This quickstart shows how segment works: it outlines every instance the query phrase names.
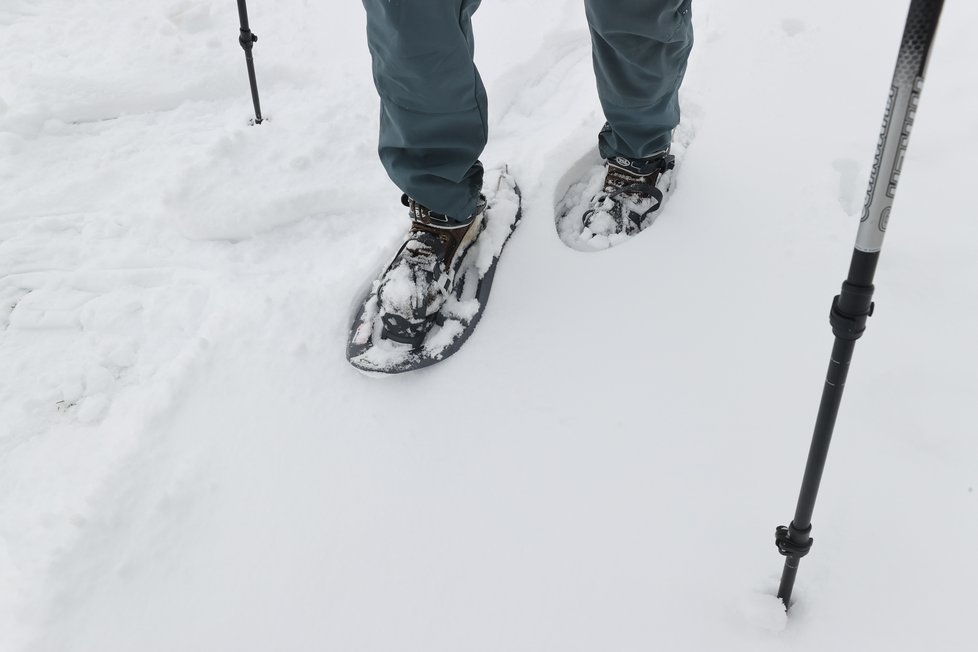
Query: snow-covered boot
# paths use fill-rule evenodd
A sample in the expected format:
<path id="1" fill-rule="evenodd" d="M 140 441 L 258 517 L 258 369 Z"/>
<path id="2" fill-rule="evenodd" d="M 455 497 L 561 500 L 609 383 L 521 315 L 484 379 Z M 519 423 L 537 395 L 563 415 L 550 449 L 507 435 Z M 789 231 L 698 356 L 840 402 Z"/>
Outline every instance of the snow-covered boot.
<path id="1" fill-rule="evenodd" d="M 486 200 L 481 196 L 474 214 L 466 222 L 459 222 L 429 210 L 404 194 L 402 201 L 409 209 L 412 224 L 404 242 L 381 278 L 378 294 L 381 322 L 383 326 L 382 337 L 393 341 L 417 346 L 421 344 L 452 290 L 460 262 L 483 228 Z"/>
<path id="2" fill-rule="evenodd" d="M 655 213 L 663 203 L 664 193 L 668 190 L 672 171 L 675 167 L 675 157 L 666 150 L 646 159 L 628 159 L 620 156 L 606 161 L 606 170 L 602 190 L 592 198 L 582 217 L 583 226 L 586 234 L 592 237 L 599 236 L 609 237 L 621 234 L 629 236 L 639 233 L 652 223 Z"/>

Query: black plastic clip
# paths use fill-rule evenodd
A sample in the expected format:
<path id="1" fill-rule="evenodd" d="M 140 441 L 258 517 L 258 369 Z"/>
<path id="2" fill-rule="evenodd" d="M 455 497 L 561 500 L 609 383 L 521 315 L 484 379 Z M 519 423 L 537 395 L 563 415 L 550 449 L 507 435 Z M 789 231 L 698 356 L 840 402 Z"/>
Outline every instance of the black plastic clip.
<path id="1" fill-rule="evenodd" d="M 790 526 L 779 526 L 776 528 L 775 539 L 776 546 L 781 554 L 788 557 L 801 558 L 808 554 L 813 544 L 814 539 L 808 536 L 811 531 L 811 524 L 806 530 L 800 530 L 796 528 L 792 522 Z"/>
<path id="2" fill-rule="evenodd" d="M 241 29 L 239 37 L 239 43 L 246 53 L 250 53 L 253 48 L 253 44 L 258 41 L 258 36 L 249 30 Z"/>
<path id="3" fill-rule="evenodd" d="M 875 305 L 872 301 L 872 297 L 874 289 L 873 285 L 865 286 L 860 286 L 852 284 L 847 281 L 843 283 L 841 293 L 833 298 L 829 319 L 834 335 L 840 339 L 851 340 L 856 340 L 860 338 L 865 330 L 868 318 L 873 314 Z"/>

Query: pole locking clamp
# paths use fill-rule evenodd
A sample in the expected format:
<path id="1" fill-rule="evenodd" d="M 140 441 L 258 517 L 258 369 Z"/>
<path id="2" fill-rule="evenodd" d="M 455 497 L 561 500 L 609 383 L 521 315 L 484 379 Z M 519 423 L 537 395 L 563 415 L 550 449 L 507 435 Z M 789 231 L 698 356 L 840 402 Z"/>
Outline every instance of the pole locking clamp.
<path id="1" fill-rule="evenodd" d="M 808 536 L 811 530 L 811 525 L 805 530 L 798 530 L 792 521 L 791 526 L 779 526 L 776 528 L 775 539 L 776 546 L 782 555 L 788 557 L 801 558 L 808 554 L 813 544 L 814 539 Z"/>
<path id="2" fill-rule="evenodd" d="M 246 52 L 252 50 L 254 43 L 258 41 L 258 36 L 250 31 L 242 29 L 238 39 L 241 46 Z"/>
<path id="3" fill-rule="evenodd" d="M 840 294 L 834 297 L 830 311 L 829 319 L 834 335 L 840 339 L 849 340 L 856 340 L 860 338 L 865 330 L 868 318 L 874 313 L 875 304 L 871 301 L 874 290 L 873 285 L 865 286 L 857 285 L 844 281 Z"/>

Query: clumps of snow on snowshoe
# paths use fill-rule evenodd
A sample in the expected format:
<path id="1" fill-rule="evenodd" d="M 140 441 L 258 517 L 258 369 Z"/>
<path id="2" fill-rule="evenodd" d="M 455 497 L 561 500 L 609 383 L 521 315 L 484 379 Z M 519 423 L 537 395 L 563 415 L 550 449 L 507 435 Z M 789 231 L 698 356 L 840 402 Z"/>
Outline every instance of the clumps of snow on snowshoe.
<path id="1" fill-rule="evenodd" d="M 486 221 L 485 232 L 479 237 L 482 244 L 475 252 L 475 265 L 480 276 L 486 274 L 494 264 L 502 248 L 512 233 L 521 214 L 521 198 L 514 179 L 505 171 L 500 174 L 499 180 L 486 179 L 485 183 L 486 187 L 495 186 L 495 191 L 491 198 L 490 210 L 493 218 Z"/>
<path id="2" fill-rule="evenodd" d="M 417 307 L 428 306 L 428 311 L 433 312 L 440 308 L 441 300 L 438 295 L 437 286 L 433 285 L 424 286 L 417 283 L 415 279 L 416 270 L 405 260 L 401 260 L 385 274 L 384 283 L 378 288 L 383 311 L 411 315 Z M 406 249 L 416 248 L 419 243 L 413 241 L 406 243 Z M 433 262 L 426 267 L 433 267 L 437 263 Z M 426 286 L 430 292 L 421 292 Z"/>

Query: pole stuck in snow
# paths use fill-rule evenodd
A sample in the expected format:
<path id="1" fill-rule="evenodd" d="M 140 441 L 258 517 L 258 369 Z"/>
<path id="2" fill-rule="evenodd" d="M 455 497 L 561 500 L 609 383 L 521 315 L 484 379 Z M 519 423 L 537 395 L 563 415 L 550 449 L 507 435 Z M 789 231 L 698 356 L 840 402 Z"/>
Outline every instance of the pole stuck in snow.
<path id="1" fill-rule="evenodd" d="M 866 200 L 847 279 L 832 304 L 829 319 L 835 338 L 794 518 L 790 524 L 776 528 L 776 546 L 785 559 L 778 595 L 788 609 L 800 559 L 812 549 L 811 519 L 856 340 L 863 334 L 867 320 L 873 311 L 873 280 L 922 88 L 926 67 L 944 0 L 911 0 L 869 183 Z"/>
<path id="2" fill-rule="evenodd" d="M 263 120 L 261 112 L 254 63 L 252 52 L 254 44 L 258 39 L 257 35 L 253 34 L 250 30 L 248 20 L 246 0 L 237 0 L 238 10 L 240 22 L 240 33 L 238 41 L 245 53 L 246 62 L 252 96 L 255 112 L 255 119 L 253 124 L 260 124 Z"/>

